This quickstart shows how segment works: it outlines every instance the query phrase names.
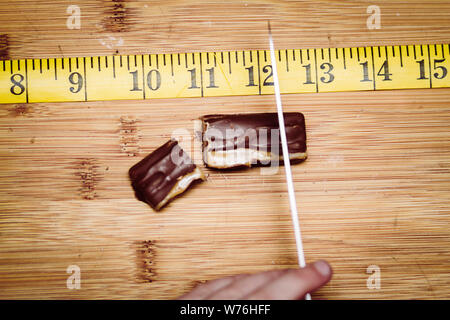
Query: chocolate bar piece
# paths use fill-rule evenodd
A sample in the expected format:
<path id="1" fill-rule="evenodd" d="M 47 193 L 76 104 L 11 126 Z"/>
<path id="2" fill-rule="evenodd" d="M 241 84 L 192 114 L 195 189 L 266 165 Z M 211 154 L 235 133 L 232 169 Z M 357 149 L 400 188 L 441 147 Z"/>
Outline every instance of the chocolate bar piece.
<path id="1" fill-rule="evenodd" d="M 208 167 L 222 169 L 243 166 L 278 164 L 283 161 L 282 150 L 277 113 L 257 113 L 253 114 L 215 115 L 207 115 L 202 117 L 203 160 Z M 284 117 L 288 146 L 290 162 L 299 162 L 307 157 L 305 122 L 303 114 L 299 113 L 284 113 Z"/>
<path id="2" fill-rule="evenodd" d="M 129 171 L 129 175 L 136 197 L 140 200 L 147 203 L 156 210 L 160 210 L 165 205 L 175 197 L 187 190 L 192 183 L 197 180 L 206 180 L 201 170 L 193 163 L 189 157 L 179 145 L 177 140 L 170 140 L 132 167 Z"/>

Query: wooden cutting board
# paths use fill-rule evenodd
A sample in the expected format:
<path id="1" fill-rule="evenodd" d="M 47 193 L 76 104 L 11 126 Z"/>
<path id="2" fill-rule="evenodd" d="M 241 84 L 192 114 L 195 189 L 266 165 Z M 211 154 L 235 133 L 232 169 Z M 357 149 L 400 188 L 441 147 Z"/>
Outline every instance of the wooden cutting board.
<path id="1" fill-rule="evenodd" d="M 272 96 L 236 97 L 97 102 L 0 105 L 0 298 L 60 298 L 64 299 L 133 298 L 157 299 L 177 297 L 202 281 L 233 274 L 296 266 L 296 255 L 283 170 L 274 175 L 262 175 L 260 169 L 227 172 L 207 171 L 208 181 L 198 185 L 158 214 L 135 199 L 127 175 L 128 168 L 170 138 L 173 130 L 184 128 L 191 131 L 196 118 L 209 113 L 272 112 L 277 110 Z M 307 262 L 326 258 L 334 268 L 334 277 L 328 285 L 313 295 L 314 298 L 450 299 L 450 217 L 450 89 L 423 90 L 284 95 L 285 111 L 300 111 L 306 115 L 309 157 L 306 162 L 292 167 Z M 0 58 L 31 58 L 85 55 L 180 52 L 267 48 L 266 20 L 271 19 L 278 48 L 299 48 L 448 42 L 450 35 L 450 3 L 446 1 L 376 1 L 381 10 L 381 30 L 367 30 L 367 1 L 202 1 L 76 1 L 81 9 L 81 30 L 68 30 L 66 25 L 68 1 L 12 1 L 0 10 Z M 81 273 L 81 288 L 69 290 L 66 285 L 67 267 L 77 265 Z M 369 290 L 367 268 L 372 265 L 379 266 L 381 288 Z"/>

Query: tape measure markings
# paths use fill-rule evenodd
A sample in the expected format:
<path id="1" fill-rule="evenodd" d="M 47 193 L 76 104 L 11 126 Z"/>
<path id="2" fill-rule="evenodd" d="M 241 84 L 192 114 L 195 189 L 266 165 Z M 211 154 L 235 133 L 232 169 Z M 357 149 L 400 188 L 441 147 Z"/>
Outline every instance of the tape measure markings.
<path id="1" fill-rule="evenodd" d="M 272 64 L 267 50 L 244 51 L 206 52 L 82 57 L 4 60 L 0 69 L 0 103 L 52 102 L 189 97 L 201 97 L 243 95 L 273 94 Z M 276 56 L 282 93 L 305 93 L 318 92 L 450 87 L 450 44 L 416 45 L 334 48 L 276 50 Z"/>

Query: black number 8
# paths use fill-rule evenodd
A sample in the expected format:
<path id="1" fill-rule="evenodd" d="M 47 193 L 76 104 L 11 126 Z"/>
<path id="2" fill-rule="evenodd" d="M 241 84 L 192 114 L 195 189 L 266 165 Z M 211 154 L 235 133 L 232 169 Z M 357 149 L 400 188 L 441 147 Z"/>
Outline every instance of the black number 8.
<path id="1" fill-rule="evenodd" d="M 24 80 L 24 76 L 20 74 L 13 74 L 10 79 L 13 84 L 14 85 L 10 88 L 10 92 L 15 95 L 20 95 L 25 91 L 25 87 L 20 83 Z M 15 91 L 17 90 L 14 88 L 19 88 L 19 91 Z M 20 78 L 18 79 L 20 80 L 16 80 L 16 77 Z"/>

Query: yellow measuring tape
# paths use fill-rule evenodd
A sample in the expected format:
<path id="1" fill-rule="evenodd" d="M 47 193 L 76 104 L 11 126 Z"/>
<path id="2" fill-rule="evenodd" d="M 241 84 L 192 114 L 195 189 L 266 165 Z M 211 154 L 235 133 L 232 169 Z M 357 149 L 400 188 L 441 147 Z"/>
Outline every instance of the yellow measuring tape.
<path id="1" fill-rule="evenodd" d="M 31 59 L 0 61 L 0 103 L 16 103 L 140 99 L 273 94 L 272 68 L 269 51 L 265 50 L 248 51 L 204 52 L 172 54 L 127 55 L 84 57 Z M 276 53 L 281 93 L 305 93 L 318 92 L 450 87 L 450 44 L 435 44 L 430 45 L 379 46 L 371 47 L 299 49 L 277 50 Z"/>

